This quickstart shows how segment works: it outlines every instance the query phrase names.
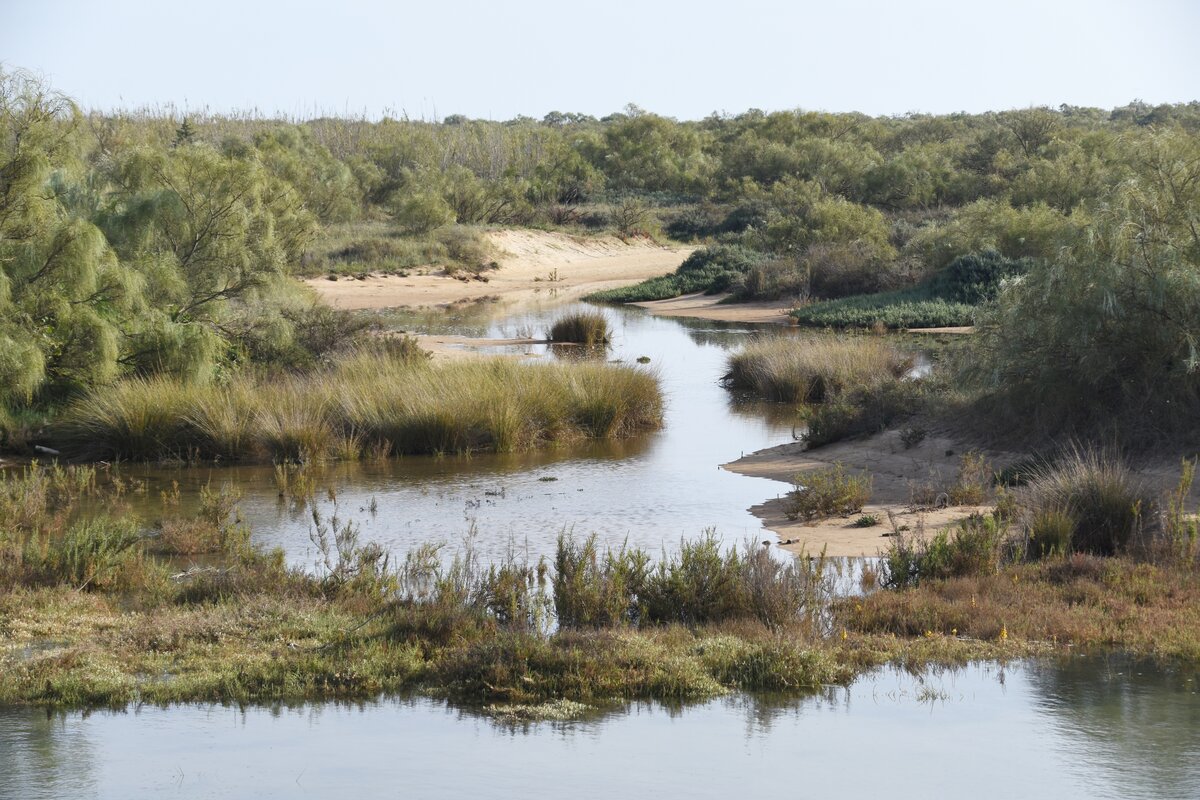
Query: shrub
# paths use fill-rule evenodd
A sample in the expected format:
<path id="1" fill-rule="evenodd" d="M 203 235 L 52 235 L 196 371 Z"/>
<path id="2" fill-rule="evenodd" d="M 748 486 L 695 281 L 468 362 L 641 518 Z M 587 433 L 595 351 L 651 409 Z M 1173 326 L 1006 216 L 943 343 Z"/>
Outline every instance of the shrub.
<path id="1" fill-rule="evenodd" d="M 879 585 L 894 589 L 915 586 L 926 580 L 941 580 L 962 576 L 992 574 L 998 569 L 1004 528 L 993 516 L 972 515 L 951 530 L 944 529 L 937 532 L 926 542 L 919 535 L 897 534 L 880 563 Z"/>
<path id="2" fill-rule="evenodd" d="M 843 465 L 837 462 L 830 468 L 809 471 L 797 474 L 793 480 L 794 489 L 787 495 L 784 505 L 785 516 L 793 520 L 800 518 L 807 520 L 816 518 L 857 513 L 870 500 L 871 476 L 847 474 Z"/>
<path id="3" fill-rule="evenodd" d="M 555 321 L 550 329 L 549 338 L 554 343 L 575 343 L 587 345 L 608 344 L 612 338 L 606 317 L 599 312 L 579 312 L 570 314 Z"/>
<path id="4" fill-rule="evenodd" d="M 553 593 L 556 617 L 560 626 L 570 628 L 595 628 L 637 624 L 643 616 L 640 599 L 649 573 L 649 556 L 640 550 L 622 547 L 615 551 L 610 549 L 602 555 L 598 551 L 596 534 L 592 534 L 581 543 L 569 534 L 560 534 L 556 549 Z"/>
<path id="5" fill-rule="evenodd" d="M 738 246 L 719 245 L 698 249 L 689 256 L 673 274 L 653 278 L 636 285 L 593 293 L 583 299 L 590 301 L 621 303 L 660 300 L 696 292 L 714 294 L 730 290 L 741 276 L 753 267 L 765 262 L 767 258 L 764 254 Z"/>
<path id="6" fill-rule="evenodd" d="M 934 295 L 948 301 L 975 305 L 994 300 L 998 295 L 1003 281 L 1026 274 L 1033 265 L 1032 259 L 1008 259 L 991 249 L 980 254 L 971 254 L 958 257 L 934 276 L 931 282 L 931 290 Z"/>

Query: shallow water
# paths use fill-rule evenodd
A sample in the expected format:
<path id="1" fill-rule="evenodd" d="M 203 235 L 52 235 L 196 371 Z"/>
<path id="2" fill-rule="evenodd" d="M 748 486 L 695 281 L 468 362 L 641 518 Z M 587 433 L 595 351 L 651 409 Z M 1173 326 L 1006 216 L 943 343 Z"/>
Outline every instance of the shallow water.
<path id="1" fill-rule="evenodd" d="M 726 542 L 774 537 L 745 509 L 788 489 L 784 483 L 735 475 L 718 467 L 746 453 L 791 440 L 794 420 L 785 407 L 738 399 L 719 385 L 728 352 L 754 335 L 789 335 L 785 329 L 653 317 L 638 309 L 604 308 L 615 332 L 613 345 L 599 357 L 631 364 L 644 355 L 660 376 L 667 401 L 664 429 L 632 439 L 522 454 L 461 457 L 412 457 L 380 463 L 340 464 L 318 471 L 318 499 L 322 513 L 356 521 L 363 540 L 379 541 L 398 556 L 424 542 L 459 543 L 470 529 L 476 529 L 475 548 L 484 559 L 501 557 L 512 547 L 533 557 L 552 553 L 556 536 L 565 529 L 583 535 L 594 532 L 613 545 L 624 541 L 658 552 L 712 528 Z M 231 482 L 243 492 L 241 511 L 259 545 L 283 547 L 295 564 L 312 561 L 310 512 L 278 497 L 271 466 L 166 469 L 126 465 L 123 473 L 150 482 L 142 501 L 147 517 L 159 512 L 159 491 L 177 480 L 188 495 L 207 482 Z M 557 307 L 509 316 L 493 322 L 392 318 L 396 327 L 494 337 L 541 336 L 555 318 L 578 307 Z M 586 356 L 579 348 L 526 345 L 494 349 L 548 359 Z"/>
<path id="2" fill-rule="evenodd" d="M 389 700 L 358 706 L 322 705 L 275 709 L 192 706 L 49 716 L 37 710 L 0 710 L 0 800 L 53 798 L 208 797 L 381 797 L 461 798 L 538 796 L 700 798 L 761 797 L 816 798 L 1200 798 L 1200 703 L 1196 675 L 1168 672 L 1123 660 L 1079 659 L 1062 664 L 1030 662 L 1007 667 L 975 666 L 918 680 L 902 672 L 884 671 L 804 700 L 771 700 L 735 696 L 681 709 L 636 703 L 587 721 L 510 725 L 430 699 Z"/>

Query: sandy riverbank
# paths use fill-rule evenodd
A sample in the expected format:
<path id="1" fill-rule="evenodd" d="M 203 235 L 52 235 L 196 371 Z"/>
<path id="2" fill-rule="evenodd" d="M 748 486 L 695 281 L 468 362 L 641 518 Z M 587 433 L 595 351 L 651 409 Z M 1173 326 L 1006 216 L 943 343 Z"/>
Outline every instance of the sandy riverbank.
<path id="1" fill-rule="evenodd" d="M 316 277 L 305 281 L 325 302 L 340 309 L 366 309 L 436 307 L 490 298 L 509 306 L 530 302 L 569 301 L 595 291 L 624 286 L 672 272 L 696 248 L 688 247 L 664 247 L 643 238 L 625 242 L 614 236 L 576 237 L 560 233 L 531 230 L 505 230 L 486 233 L 497 254 L 498 269 L 485 271 L 481 277 L 487 280 L 464 280 L 437 272 L 401 276 L 373 274 L 363 280 L 347 277 L 335 281 Z"/>
<path id="2" fill-rule="evenodd" d="M 701 292 L 664 300 L 631 303 L 659 316 L 690 317 L 719 321 L 751 323 L 767 323 L 788 324 L 790 319 L 788 315 L 789 308 L 777 301 L 725 304 L 721 302 L 729 295 L 706 295 Z"/>
<path id="3" fill-rule="evenodd" d="M 836 443 L 809 451 L 801 441 L 762 450 L 722 466 L 739 474 L 790 482 L 799 473 L 840 463 L 850 470 L 872 475 L 871 501 L 859 514 L 809 522 L 788 520 L 784 514 L 782 495 L 749 509 L 784 543 L 779 546 L 792 552 L 818 553 L 824 548 L 829 556 L 874 556 L 887 548 L 892 528 L 887 518 L 890 510 L 898 525 L 906 525 L 915 532 L 923 525 L 928 534 L 979 511 L 982 507 L 960 506 L 920 511 L 910 507 L 914 488 L 928 484 L 941 487 L 954 484 L 963 452 L 973 449 L 943 436 L 930 436 L 916 446 L 906 449 L 894 431 L 863 439 Z M 1020 459 L 1018 454 L 999 452 L 983 453 L 996 469 Z M 869 528 L 853 527 L 859 515 L 875 515 L 881 522 Z"/>

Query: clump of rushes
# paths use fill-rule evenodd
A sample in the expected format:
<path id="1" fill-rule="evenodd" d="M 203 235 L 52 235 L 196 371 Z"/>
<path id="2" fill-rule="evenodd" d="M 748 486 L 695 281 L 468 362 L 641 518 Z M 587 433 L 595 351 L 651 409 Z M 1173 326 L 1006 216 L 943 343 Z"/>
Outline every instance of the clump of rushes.
<path id="1" fill-rule="evenodd" d="M 901 379 L 913 366 L 913 358 L 879 337 L 856 337 L 807 336 L 765 338 L 754 342 L 729 358 L 725 381 L 730 388 L 748 389 L 767 400 L 813 404 L 829 402 L 852 391 L 872 388 Z"/>
<path id="2" fill-rule="evenodd" d="M 564 316 L 553 323 L 549 333 L 549 340 L 556 343 L 572 343 L 590 345 L 608 344 L 611 340 L 611 335 L 607 320 L 604 315 L 598 312 L 578 312 Z"/>
<path id="3" fill-rule="evenodd" d="M 314 374 L 269 378 L 240 374 L 224 385 L 197 385 L 166 378 L 128 380 L 96 391 L 71 406 L 50 432 L 57 445 L 77 458 L 147 460 L 177 458 L 248 461 L 307 462 L 385 452 L 394 455 L 517 451 L 550 443 L 592 438 L 620 438 L 661 425 L 662 397 L 657 378 L 640 369 L 606 364 L 584 363 L 527 364 L 504 359 L 438 363 L 367 351 Z"/>
<path id="4" fill-rule="evenodd" d="M 869 476 L 847 473 L 843 465 L 838 463 L 829 468 L 809 471 L 797 474 L 793 480 L 794 488 L 784 500 L 784 513 L 791 520 L 802 518 L 807 520 L 838 515 L 847 515 L 859 512 L 870 498 L 871 480 Z"/>
<path id="5" fill-rule="evenodd" d="M 1156 498 L 1116 455 L 1098 450 L 1073 448 L 1043 467 L 1035 469 L 1027 486 L 1021 490 L 1018 500 L 1037 551 L 1064 551 L 1111 555 L 1124 551 L 1137 540 L 1155 516 Z"/>

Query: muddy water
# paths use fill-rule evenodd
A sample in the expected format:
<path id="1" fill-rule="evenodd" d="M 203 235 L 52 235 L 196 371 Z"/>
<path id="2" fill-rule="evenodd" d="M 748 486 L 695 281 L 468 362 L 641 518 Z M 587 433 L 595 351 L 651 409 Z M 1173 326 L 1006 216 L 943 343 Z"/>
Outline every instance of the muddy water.
<path id="1" fill-rule="evenodd" d="M 682 709 L 635 703 L 583 721 L 513 725 L 429 699 L 390 700 L 358 706 L 325 705 L 275 709 L 196 706 L 48 716 L 36 710 L 0 710 L 0 800 L 54 798 L 215 797 L 388 797 L 455 798 L 566 796 L 585 798 L 931 798 L 1200 798 L 1200 702 L 1194 673 L 1180 674 L 1120 660 L 1080 659 L 1063 664 L 1027 663 L 1003 667 L 977 666 L 920 680 L 888 670 L 804 700 L 728 698 Z"/>
<path id="2" fill-rule="evenodd" d="M 644 357 L 661 378 L 667 404 L 664 429 L 632 439 L 531 453 L 461 457 L 412 457 L 380 463 L 342 464 L 315 471 L 321 513 L 357 523 L 363 540 L 376 540 L 398 555 L 425 541 L 456 545 L 472 529 L 480 556 L 495 559 L 513 548 L 535 557 L 552 551 L 558 532 L 597 533 L 610 543 L 628 542 L 657 552 L 712 528 L 727 542 L 774 537 L 745 509 L 789 487 L 780 483 L 731 474 L 717 467 L 746 453 L 790 440 L 795 420 L 784 408 L 733 397 L 718 384 L 728 352 L 754 335 L 788 335 L 785 329 L 658 318 L 636 309 L 603 309 L 616 333 L 610 349 L 589 353 L 578 348 L 531 345 L 492 348 L 496 351 L 541 359 L 593 357 L 633 364 Z M 178 480 L 186 498 L 204 483 L 233 483 L 243 494 L 241 512 L 261 546 L 282 546 L 295 564 L 312 560 L 311 511 L 278 496 L 272 467 L 169 469 L 125 466 L 125 474 L 149 481 L 142 510 L 148 518 L 160 512 L 159 490 Z M 396 328 L 497 338 L 544 336 L 554 318 L 576 307 L 560 307 L 489 320 L 455 317 L 391 318 Z"/>

